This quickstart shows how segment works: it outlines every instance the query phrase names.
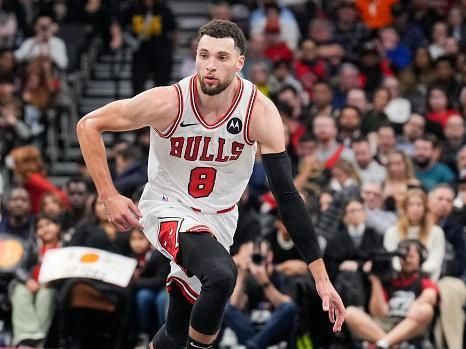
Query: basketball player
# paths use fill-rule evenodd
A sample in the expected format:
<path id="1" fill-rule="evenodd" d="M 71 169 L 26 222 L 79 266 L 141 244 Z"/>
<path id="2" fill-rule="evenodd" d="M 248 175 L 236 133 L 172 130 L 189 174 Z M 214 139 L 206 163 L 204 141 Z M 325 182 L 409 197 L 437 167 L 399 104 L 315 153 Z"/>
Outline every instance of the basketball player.
<path id="1" fill-rule="evenodd" d="M 301 198 L 293 184 L 290 162 L 285 151 L 283 124 L 275 105 L 257 90 L 252 83 L 237 76 L 245 62 L 245 37 L 240 28 L 230 21 L 213 20 L 200 28 L 196 61 L 198 74 L 186 78 L 174 85 L 150 89 L 130 99 L 115 101 L 87 115 L 78 123 L 77 132 L 83 155 L 100 197 L 104 202 L 110 222 L 121 232 L 134 227 L 143 228 L 147 237 L 171 262 L 171 273 L 166 281 L 170 296 L 167 320 L 148 347 L 152 349 L 211 348 L 220 328 L 225 306 L 234 288 L 236 279 L 236 267 L 227 250 L 232 243 L 238 216 L 236 205 L 246 187 L 252 171 L 256 150 L 259 145 L 271 188 L 277 200 L 283 221 L 314 277 L 324 310 L 329 312 L 334 331 L 340 331 L 345 315 L 345 309 L 339 296 L 329 280 L 309 215 Z M 149 125 L 151 132 L 151 144 L 148 165 L 148 182 L 140 200 L 139 209 L 127 198 L 118 193 L 111 180 L 101 133 L 135 130 Z"/>

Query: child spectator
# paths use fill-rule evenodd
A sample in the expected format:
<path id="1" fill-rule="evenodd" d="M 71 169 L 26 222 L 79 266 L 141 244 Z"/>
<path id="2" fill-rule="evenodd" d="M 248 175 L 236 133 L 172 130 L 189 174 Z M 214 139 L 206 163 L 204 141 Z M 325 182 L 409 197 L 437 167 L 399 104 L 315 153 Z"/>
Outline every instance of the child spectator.
<path id="1" fill-rule="evenodd" d="M 40 202 L 40 213 L 52 218 L 56 220 L 61 220 L 64 213 L 66 209 L 58 195 L 52 192 L 48 192 L 43 195 Z"/>
<path id="2" fill-rule="evenodd" d="M 48 285 L 40 285 L 38 281 L 42 260 L 47 251 L 61 246 L 60 237 L 61 228 L 57 220 L 49 216 L 41 215 L 36 222 L 36 239 L 30 243 L 29 247 L 25 254 L 22 265 L 16 272 L 17 278 L 11 286 L 12 320 L 13 326 L 14 342 L 18 345 L 25 345 L 33 347 L 38 347 L 43 346 L 53 317 L 55 306 L 55 297 L 56 291 Z"/>

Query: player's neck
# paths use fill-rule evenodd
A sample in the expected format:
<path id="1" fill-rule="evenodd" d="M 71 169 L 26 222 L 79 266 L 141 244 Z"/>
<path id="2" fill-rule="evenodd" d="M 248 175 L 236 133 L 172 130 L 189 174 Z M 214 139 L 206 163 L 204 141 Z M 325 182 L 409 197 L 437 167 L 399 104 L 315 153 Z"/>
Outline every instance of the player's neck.
<path id="1" fill-rule="evenodd" d="M 202 92 L 199 80 L 197 80 L 197 100 L 201 109 L 202 109 L 203 115 L 207 115 L 211 113 L 215 113 L 219 117 L 223 115 L 227 111 L 236 95 L 237 90 L 239 87 L 239 80 L 235 77 L 233 81 L 225 90 L 218 94 L 213 96 L 208 95 Z"/>

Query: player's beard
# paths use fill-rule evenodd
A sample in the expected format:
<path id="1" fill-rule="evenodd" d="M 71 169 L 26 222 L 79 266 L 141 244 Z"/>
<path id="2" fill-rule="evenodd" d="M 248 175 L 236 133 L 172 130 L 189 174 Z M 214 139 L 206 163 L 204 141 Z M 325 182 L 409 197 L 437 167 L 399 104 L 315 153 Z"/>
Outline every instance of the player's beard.
<path id="1" fill-rule="evenodd" d="M 234 77 L 230 79 L 222 82 L 219 80 L 217 80 L 217 85 L 215 86 L 209 86 L 205 83 L 204 78 L 200 78 L 200 83 L 201 89 L 203 93 L 210 96 L 214 96 L 221 93 L 222 92 L 231 84 L 234 78 Z"/>

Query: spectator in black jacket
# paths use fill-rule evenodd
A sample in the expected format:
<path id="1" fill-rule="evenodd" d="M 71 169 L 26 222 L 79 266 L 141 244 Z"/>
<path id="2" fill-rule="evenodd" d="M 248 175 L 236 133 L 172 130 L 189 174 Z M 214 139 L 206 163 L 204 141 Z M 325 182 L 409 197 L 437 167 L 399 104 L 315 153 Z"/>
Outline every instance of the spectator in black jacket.
<path id="1" fill-rule="evenodd" d="M 343 213 L 343 206 L 349 199 L 360 196 L 360 180 L 352 163 L 346 160 L 340 159 L 331 167 L 332 175 L 330 183 L 330 187 L 333 195 L 333 199 L 328 209 L 322 213 L 316 223 L 315 229 L 318 234 L 322 236 L 328 241 L 338 234 L 339 226 Z"/>
<path id="2" fill-rule="evenodd" d="M 307 274 L 309 269 L 296 248 L 277 211 L 275 211 L 276 216 L 275 225 L 276 230 L 266 235 L 265 238 L 269 243 L 273 254 L 273 263 L 276 270 L 286 276 L 295 276 Z"/>
<path id="3" fill-rule="evenodd" d="M 448 349 L 459 349 L 463 348 L 463 334 L 465 323 L 465 316 L 463 307 L 466 300 L 466 286 L 464 282 L 461 278 L 466 268 L 466 249 L 464 237 L 464 225 L 458 216 L 454 215 L 453 210 L 453 202 L 455 195 L 454 190 L 448 184 L 442 184 L 433 189 L 429 194 L 429 206 L 436 223 L 445 231 L 446 247 L 447 245 L 442 276 L 438 283 L 441 298 L 440 307 L 440 315 L 436 330 L 436 339 L 438 347 L 446 347 L 442 340 L 445 339 Z"/>
<path id="4" fill-rule="evenodd" d="M 62 223 L 63 241 L 66 243 L 71 239 L 78 225 L 84 221 L 86 210 L 86 202 L 89 197 L 89 186 L 85 179 L 80 177 L 70 178 L 65 187 L 66 194 L 68 195 L 70 207 L 64 214 Z"/>
<path id="5" fill-rule="evenodd" d="M 338 234 L 328 241 L 324 257 L 325 262 L 327 266 L 330 278 L 335 284 L 343 298 L 345 305 L 349 305 L 364 306 L 367 301 L 368 288 L 362 270 L 363 265 L 382 247 L 382 240 L 380 235 L 373 229 L 366 227 L 365 222 L 366 217 L 364 207 L 362 203 L 359 199 L 351 199 L 343 205 L 343 223 Z"/>
<path id="6" fill-rule="evenodd" d="M 137 229 L 132 229 L 129 234 L 129 242 L 131 249 L 132 256 L 136 259 L 138 263 L 132 279 L 131 285 L 135 293 L 137 317 L 141 340 L 145 341 L 149 339 L 149 334 L 158 330 L 165 321 L 165 316 L 168 298 L 167 292 L 165 290 L 165 281 L 170 269 L 169 260 L 156 250 L 152 249 L 150 244 L 143 232 Z"/>
<path id="7" fill-rule="evenodd" d="M 134 52 L 132 62 L 132 78 L 133 94 L 137 94 L 143 91 L 148 75 L 152 73 L 155 86 L 167 85 L 169 83 L 173 58 L 172 56 L 175 42 L 176 19 L 170 8 L 166 6 L 164 2 L 157 0 L 140 0 L 131 2 L 135 5 L 124 11 L 123 20 L 123 25 L 127 27 L 131 31 L 131 35 L 127 39 Z"/>
<path id="8" fill-rule="evenodd" d="M 108 220 L 103 202 L 95 196 L 90 203 L 90 211 L 85 222 L 77 227 L 75 232 L 68 244 L 68 246 L 78 246 L 91 247 L 116 253 L 127 254 L 127 248 L 124 247 L 125 240 L 124 236 L 113 227 Z"/>
<path id="9" fill-rule="evenodd" d="M 115 166 L 116 174 L 114 180 L 115 186 L 121 195 L 131 197 L 136 190 L 147 182 L 147 166 L 141 161 L 142 157 L 142 152 L 137 146 L 129 146 L 117 151 L 115 159 Z"/>
<path id="10" fill-rule="evenodd" d="M 18 187 L 11 189 L 5 198 L 6 205 L 6 214 L 2 215 L 2 219 L 0 222 L 0 232 L 13 235 L 26 241 L 32 236 L 34 225 L 33 217 L 31 214 L 31 208 L 30 197 L 28 193 L 24 188 Z"/>

